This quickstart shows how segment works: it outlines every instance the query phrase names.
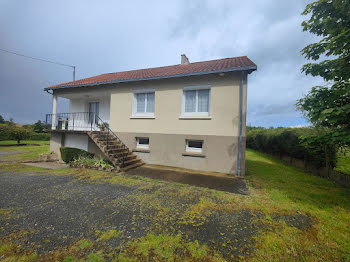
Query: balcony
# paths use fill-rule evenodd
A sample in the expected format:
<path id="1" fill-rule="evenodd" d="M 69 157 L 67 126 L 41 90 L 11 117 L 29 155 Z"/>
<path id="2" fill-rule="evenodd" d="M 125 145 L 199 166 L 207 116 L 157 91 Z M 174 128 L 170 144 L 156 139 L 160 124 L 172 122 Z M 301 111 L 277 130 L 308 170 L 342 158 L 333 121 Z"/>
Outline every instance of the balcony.
<path id="1" fill-rule="evenodd" d="M 98 114 L 89 112 L 76 112 L 72 113 L 64 113 L 50 114 L 46 114 L 46 123 L 51 129 L 51 131 L 55 130 L 66 131 L 103 131 L 109 129 L 109 125 L 108 122 L 101 119 Z"/>

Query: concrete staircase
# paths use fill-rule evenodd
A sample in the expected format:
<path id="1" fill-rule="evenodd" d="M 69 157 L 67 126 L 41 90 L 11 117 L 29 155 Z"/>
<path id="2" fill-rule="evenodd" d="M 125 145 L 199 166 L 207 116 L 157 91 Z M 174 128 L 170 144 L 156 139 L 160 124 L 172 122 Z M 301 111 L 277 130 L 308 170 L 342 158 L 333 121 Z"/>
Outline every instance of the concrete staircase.
<path id="1" fill-rule="evenodd" d="M 92 131 L 87 133 L 89 136 L 99 148 L 112 163 L 115 167 L 119 167 L 121 171 L 125 171 L 144 165 L 144 162 L 131 152 L 125 144 L 113 133 L 109 131 Z"/>

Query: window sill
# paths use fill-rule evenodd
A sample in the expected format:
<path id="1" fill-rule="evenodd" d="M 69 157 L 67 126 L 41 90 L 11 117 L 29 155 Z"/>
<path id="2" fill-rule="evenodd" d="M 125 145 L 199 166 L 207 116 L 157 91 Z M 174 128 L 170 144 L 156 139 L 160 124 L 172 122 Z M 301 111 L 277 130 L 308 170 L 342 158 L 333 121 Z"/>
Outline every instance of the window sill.
<path id="1" fill-rule="evenodd" d="M 136 148 L 131 151 L 135 152 L 150 153 L 150 151 L 151 150 L 147 149 Z"/>
<path id="2" fill-rule="evenodd" d="M 212 117 L 210 116 L 194 116 L 196 115 L 190 116 L 186 116 L 182 115 L 178 118 L 181 119 L 185 119 L 183 120 L 190 119 L 200 119 L 211 120 Z"/>
<path id="3" fill-rule="evenodd" d="M 196 157 L 204 158 L 207 156 L 201 153 L 187 152 L 186 152 L 181 155 L 185 156 Z"/>
<path id="4" fill-rule="evenodd" d="M 130 119 L 155 119 L 155 116 L 143 116 L 139 115 L 141 116 L 136 115 L 134 116 L 130 116 Z"/>

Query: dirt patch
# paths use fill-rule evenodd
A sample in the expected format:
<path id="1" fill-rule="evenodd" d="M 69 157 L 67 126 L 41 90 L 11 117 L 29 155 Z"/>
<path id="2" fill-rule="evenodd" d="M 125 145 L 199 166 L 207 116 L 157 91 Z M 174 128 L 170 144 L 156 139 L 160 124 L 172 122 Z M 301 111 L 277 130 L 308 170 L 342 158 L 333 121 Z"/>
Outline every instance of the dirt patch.
<path id="1" fill-rule="evenodd" d="M 141 167 L 127 171 L 126 174 L 136 176 L 149 177 L 147 178 L 157 179 L 185 184 L 202 187 L 233 193 L 248 195 L 249 194 L 245 179 L 237 177 L 233 177 L 222 175 L 213 175 L 191 172 L 182 171 L 178 169 L 155 168 L 147 166 L 141 166 Z"/>

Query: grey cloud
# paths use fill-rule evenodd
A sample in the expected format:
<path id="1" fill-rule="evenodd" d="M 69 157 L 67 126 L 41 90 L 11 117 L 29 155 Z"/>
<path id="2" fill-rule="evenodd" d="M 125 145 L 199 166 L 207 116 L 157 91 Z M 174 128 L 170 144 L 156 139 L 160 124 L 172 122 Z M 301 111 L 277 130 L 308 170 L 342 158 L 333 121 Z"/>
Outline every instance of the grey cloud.
<path id="1" fill-rule="evenodd" d="M 174 64 L 180 63 L 180 53 L 186 53 L 191 61 L 197 61 L 244 55 L 249 56 L 258 66 L 258 71 L 251 74 L 249 78 L 248 101 L 248 122 L 259 125 L 296 125 L 305 124 L 305 119 L 295 110 L 294 103 L 313 86 L 323 82 L 319 79 L 301 75 L 300 68 L 306 61 L 300 54 L 300 49 L 317 38 L 307 33 L 303 33 L 300 24 L 304 18 L 300 14 L 309 1 L 277 1 L 273 0 L 253 1 L 227 1 L 223 0 L 211 1 L 122 1 L 47 1 L 43 0 L 29 1 L 0 1 L 0 47 L 77 66 L 77 79 L 104 73 Z M 22 123 L 32 122 L 45 117 L 51 110 L 51 97 L 42 90 L 46 86 L 72 80 L 72 71 L 68 68 L 40 63 L 0 53 L 0 114 L 13 118 Z M 62 100 L 58 102 L 60 111 L 67 111 L 67 101 Z"/>

